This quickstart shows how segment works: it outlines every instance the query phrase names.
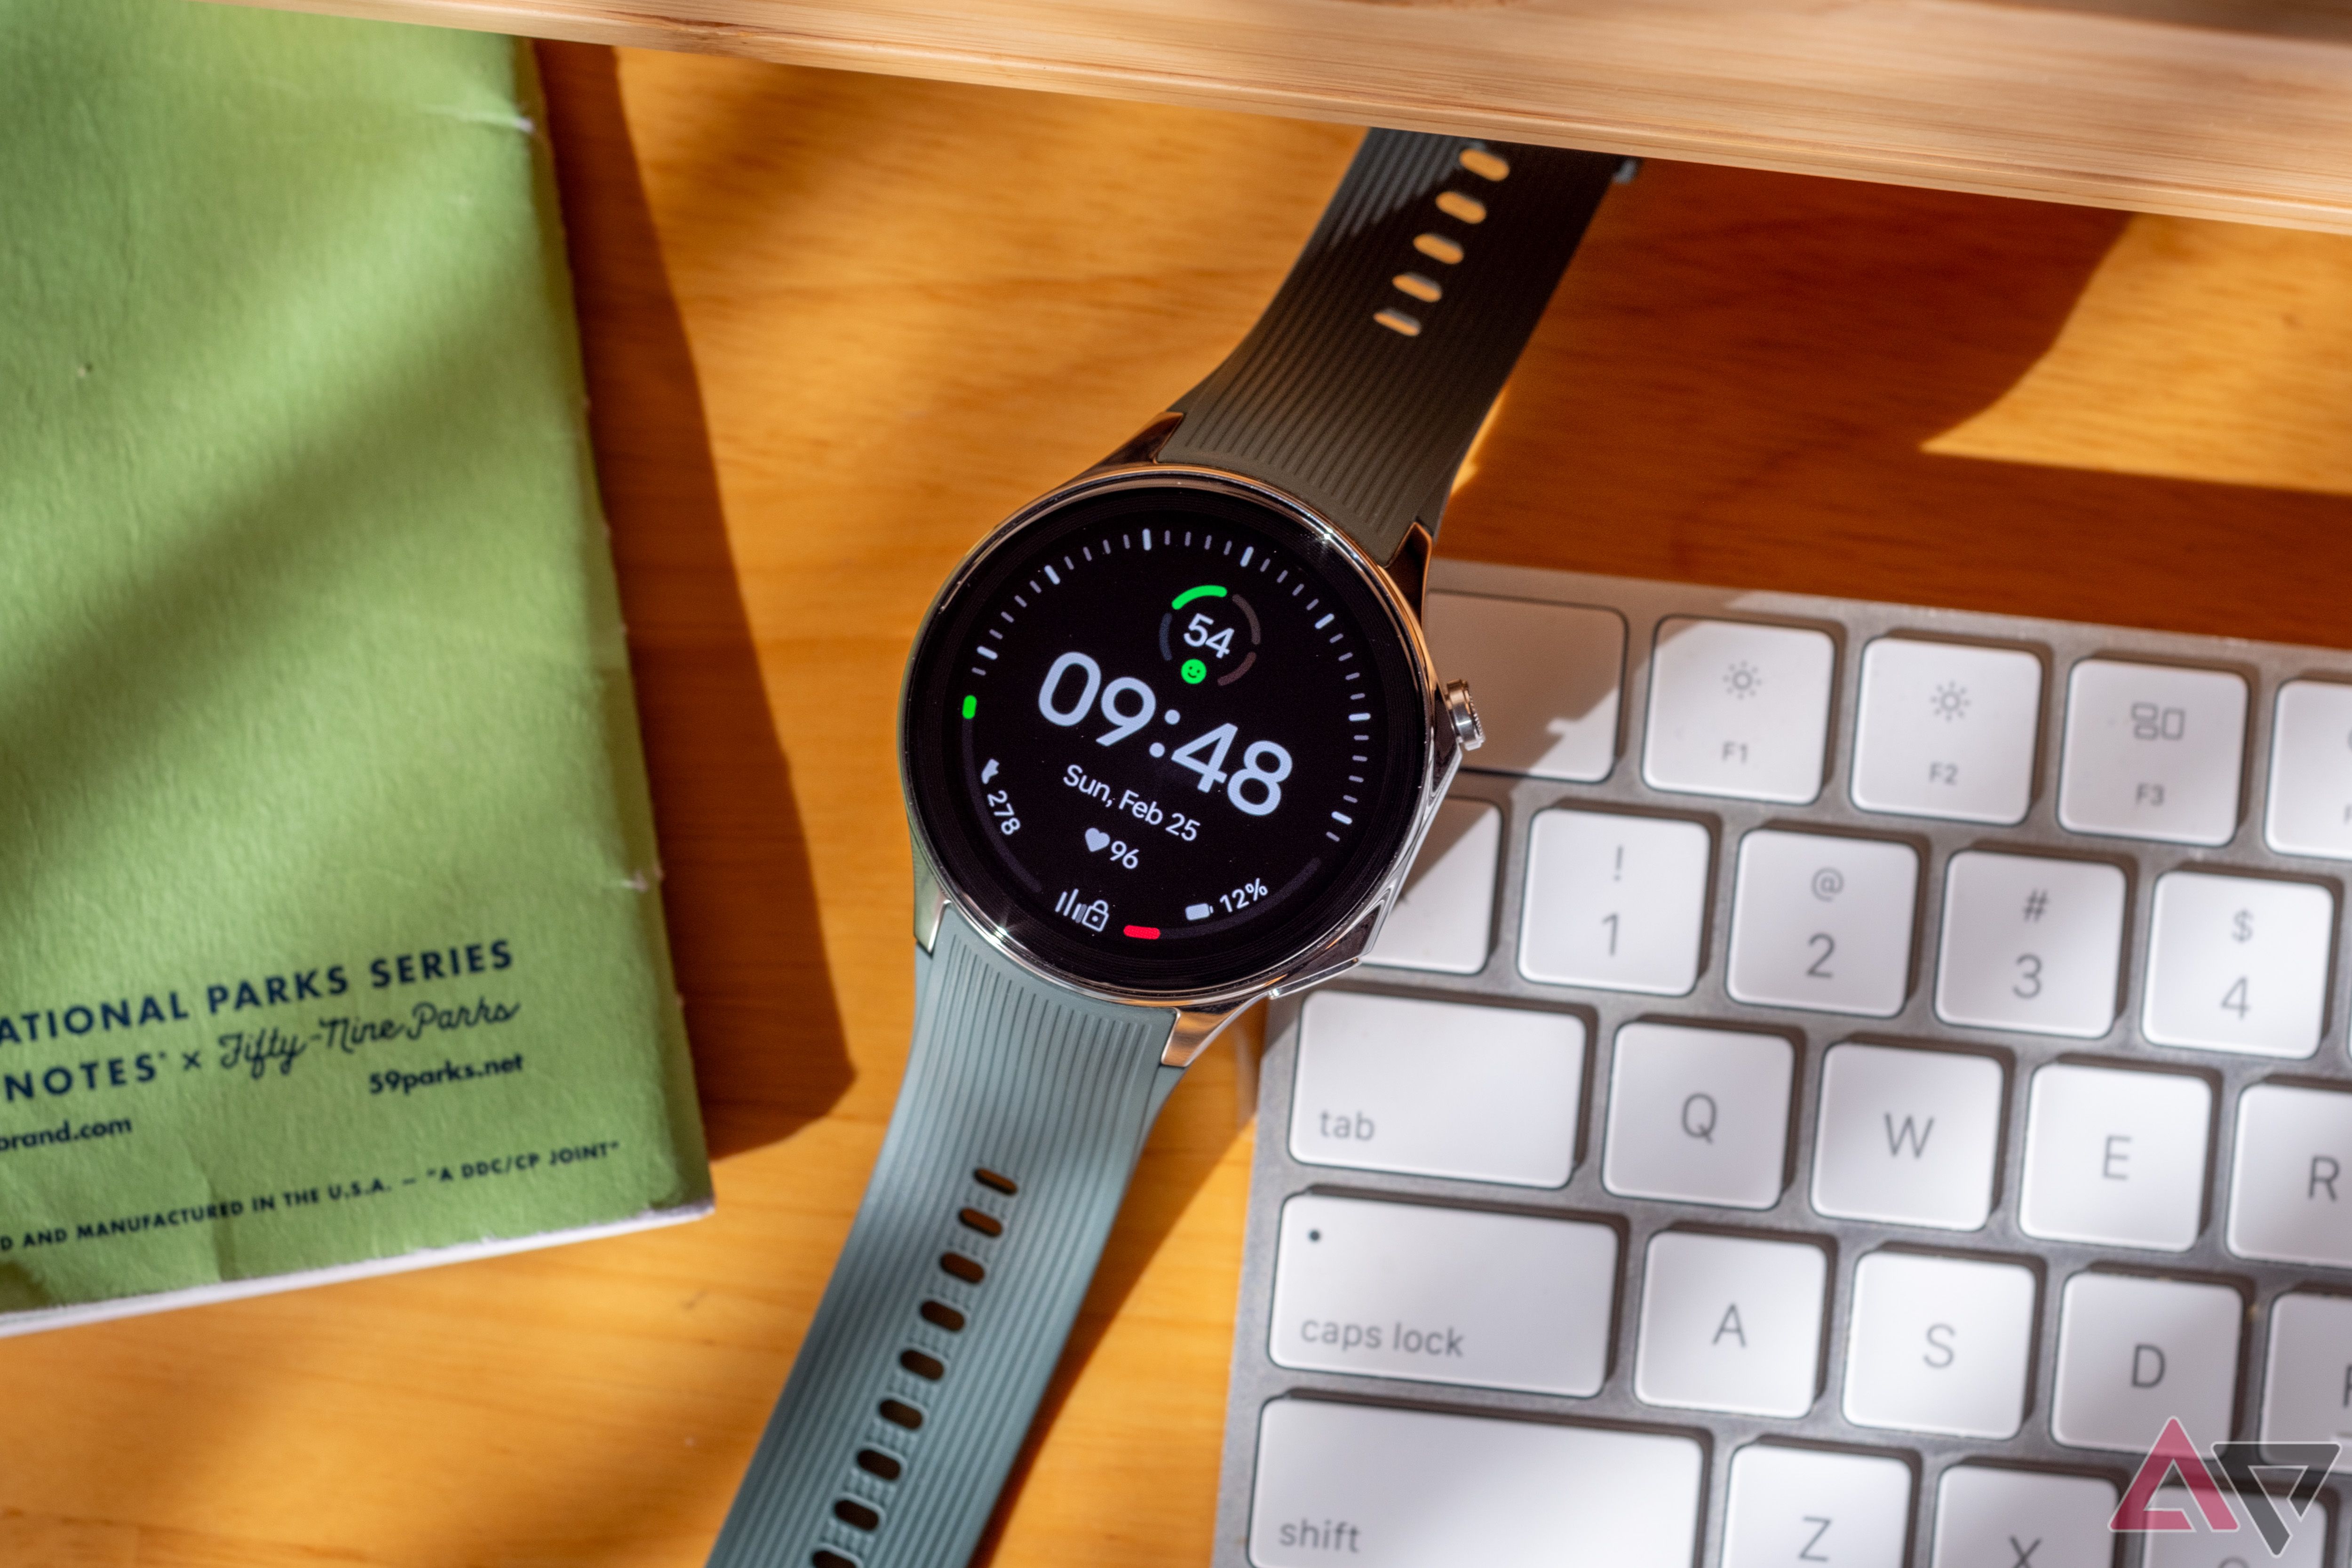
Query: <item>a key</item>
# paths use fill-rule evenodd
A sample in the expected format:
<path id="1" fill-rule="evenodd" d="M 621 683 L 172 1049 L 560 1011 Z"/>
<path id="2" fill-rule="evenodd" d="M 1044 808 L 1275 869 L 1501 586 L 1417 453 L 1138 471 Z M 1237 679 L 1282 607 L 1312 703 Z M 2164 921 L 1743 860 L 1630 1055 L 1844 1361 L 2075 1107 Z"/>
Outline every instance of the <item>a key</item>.
<path id="1" fill-rule="evenodd" d="M 2352 684 L 2297 679 L 2280 686 L 2275 709 L 2265 835 L 2270 847 L 2282 853 L 2339 859 L 2352 858 Z"/>
<path id="2" fill-rule="evenodd" d="M 2068 1279 L 2063 1293 L 2052 1422 L 2053 1436 L 2062 1445 L 2142 1455 L 2154 1443 L 2168 1419 L 2179 1417 L 2192 1440 L 2203 1447 L 2228 1436 L 2234 1403 L 2239 1338 L 2245 1303 L 2233 1289 L 2208 1283 L 2084 1271 Z"/>
<path id="3" fill-rule="evenodd" d="M 2338 1472 L 2352 1472 L 2352 1298 L 2297 1291 L 2280 1296 L 2272 1306 L 2259 1437 L 2265 1443 L 2333 1443 L 2342 1446 L 2334 1468 Z"/>
<path id="4" fill-rule="evenodd" d="M 1904 843 L 1759 829 L 1740 841 L 1727 979 L 1730 994 L 1741 1002 L 1885 1017 L 1900 1011 L 1907 993 L 1918 867 L 1917 851 Z"/>
<path id="5" fill-rule="evenodd" d="M 1584 1023 L 1573 1014 L 1373 995 L 1325 989 L 1310 995 L 1302 1010 L 1290 1128 L 1290 1152 L 1303 1163 L 1539 1187 L 1559 1187 L 1570 1173 L 1580 1120 L 1586 1043 Z"/>
<path id="6" fill-rule="evenodd" d="M 1654 789 L 1796 804 L 1811 803 L 1821 792 L 1835 647 L 1821 631 L 1790 626 L 1675 617 L 1659 624 L 1653 660 L 1643 763 L 1643 780 Z"/>
<path id="7" fill-rule="evenodd" d="M 1776 1035 L 1633 1022 L 1621 1026 L 1616 1037 L 1609 1092 L 1602 1172 L 1604 1186 L 1621 1195 L 1760 1209 L 1775 1205 L 1785 1184 L 1789 1109 L 1796 1052 L 1788 1038 Z"/>
<path id="8" fill-rule="evenodd" d="M 1275 1363 L 1290 1367 L 1580 1396 L 1597 1394 L 1606 1374 L 1617 1263 L 1617 1233 L 1606 1225 L 1308 1194 L 1286 1201 L 1280 1222 L 1269 1352 Z"/>
<path id="9" fill-rule="evenodd" d="M 2121 1498 L 2114 1483 L 2099 1478 L 1963 1464 L 1946 1469 L 1937 1489 L 1932 1568 L 2113 1568 L 2116 1539 L 2106 1527 Z"/>
<path id="10" fill-rule="evenodd" d="M 1465 757 L 1464 767 L 1585 783 L 1605 780 L 1615 763 L 1625 633 L 1623 619 L 1610 610 L 1447 592 L 1428 593 L 1423 616 L 1433 658 L 1444 679 L 1467 679 L 1485 730 L 1484 744 Z"/>
<path id="11" fill-rule="evenodd" d="M 2259 1083 L 2244 1089 L 2239 1099 L 2225 1237 L 2230 1250 L 2242 1258 L 2352 1268 L 2352 1093 Z"/>
<path id="12" fill-rule="evenodd" d="M 1852 793 L 1855 804 L 1865 810 L 2000 825 L 2021 822 L 2031 799 L 2042 679 L 2042 660 L 2024 651 L 1883 637 L 1864 650 Z"/>
<path id="13" fill-rule="evenodd" d="M 1645 1265 L 1634 1389 L 1644 1404 L 1783 1417 L 1798 1417 L 1811 1409 L 1818 1392 L 1820 1340 L 1828 1268 L 1822 1249 L 1808 1244 L 1673 1231 L 1653 1237 Z"/>
<path id="14" fill-rule="evenodd" d="M 1697 976 L 1711 855 L 1711 837 L 1705 826 L 1684 820 L 1554 808 L 1536 814 L 1531 826 L 1517 963 L 1525 978 L 1544 983 L 1675 995 L 1689 993 Z"/>
<path id="15" fill-rule="evenodd" d="M 1951 857 L 1947 869 L 1942 933 L 1935 993 L 1937 1016 L 1956 1025 L 2089 1038 L 2106 1034 L 2116 1017 L 2126 885 L 2122 870 L 2106 863 L 1966 850 Z"/>
<path id="16" fill-rule="evenodd" d="M 2226 844 L 2236 829 L 2247 696 L 2244 679 L 2231 672 L 2086 658 L 2071 671 L 2058 802 L 2059 821 L 2072 831 L 2212 846 Z"/>
<path id="17" fill-rule="evenodd" d="M 1260 1416 L 1256 1470 L 1251 1502 L 1249 1556 L 1257 1568 L 1423 1568 L 1444 1563 L 1475 1563 L 1481 1568 L 1559 1568 L 1564 1542 L 1573 1542 L 1582 1560 L 1620 1568 L 1685 1568 L 1694 1558 L 1706 1457 L 1691 1437 L 1441 1414 L 1283 1397 L 1266 1404 Z"/>
<path id="18" fill-rule="evenodd" d="M 2240 1502 L 2229 1500 L 2241 1526 L 2236 1532 L 2216 1532 L 2206 1523 L 2199 1504 L 2185 1487 L 2160 1487 L 2151 1498 L 2150 1508 L 2185 1512 L 2191 1526 L 2188 1531 L 2148 1532 L 2141 1568 L 2323 1568 L 2328 1510 L 2317 1500 L 2299 1519 L 2283 1498 L 2273 1502 L 2277 1516 L 2288 1528 L 2288 1540 L 2282 1552 L 2273 1558 Z"/>
<path id="19" fill-rule="evenodd" d="M 1475 973 L 1486 963 L 1490 948 L 1496 867 L 1500 849 L 1502 816 L 1494 805 L 1475 801 L 1448 800 L 1441 804 L 1402 891 L 1364 961 L 1369 963 L 1453 973 Z"/>
<path id="20" fill-rule="evenodd" d="M 2184 1251 L 2195 1242 L 2202 1223 L 2212 1090 L 2205 1079 L 2185 1074 L 2111 1069 L 2061 1063 L 2042 1067 L 2032 1076 L 2018 1226 L 2028 1234 L 2046 1238 L 2169 1251 Z"/>
<path id="21" fill-rule="evenodd" d="M 1811 1202 L 1822 1215 L 1958 1230 L 1977 1230 L 1990 1215 L 2001 1120 L 2003 1070 L 1992 1058 L 1958 1052 L 1902 1049 L 1849 1043 L 1834 1047 L 1824 1058 Z"/>
<path id="22" fill-rule="evenodd" d="M 1864 1256 L 1856 1267 L 1843 1397 L 1845 1417 L 1855 1425 L 1990 1439 L 2013 1437 L 2022 1423 L 2031 1360 L 2037 1291 L 2033 1272 L 2021 1265 L 1883 1251 Z"/>
<path id="23" fill-rule="evenodd" d="M 1827 1451 L 1752 1443 L 1732 1456 L 1726 1517 L 1722 1568 L 1782 1568 L 1793 1564 L 1831 1563 L 1837 1568 L 1903 1568 L 1913 1480 L 1910 1466 L 1890 1456 Z"/>
<path id="24" fill-rule="evenodd" d="M 2142 1029 L 2150 1043 L 2290 1058 L 2307 1058 L 2316 1049 L 2322 1034 L 2335 910 L 2332 892 L 2315 884 L 2175 870 L 2156 882 Z"/>

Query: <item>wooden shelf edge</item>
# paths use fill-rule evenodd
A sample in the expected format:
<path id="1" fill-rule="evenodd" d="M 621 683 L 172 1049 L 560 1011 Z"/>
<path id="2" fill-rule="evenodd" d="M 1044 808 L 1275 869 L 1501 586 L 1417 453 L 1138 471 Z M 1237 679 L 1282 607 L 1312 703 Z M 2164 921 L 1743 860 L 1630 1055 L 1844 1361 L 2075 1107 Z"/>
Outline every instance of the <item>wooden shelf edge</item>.
<path id="1" fill-rule="evenodd" d="M 1348 0 L 258 0 L 281 8 L 1314 119 L 1475 133 L 1646 156 L 2352 234 L 2352 44 L 2116 14 L 1978 0 L 1883 0 L 1825 5 L 1811 0 L 1436 0 L 1429 5 Z"/>

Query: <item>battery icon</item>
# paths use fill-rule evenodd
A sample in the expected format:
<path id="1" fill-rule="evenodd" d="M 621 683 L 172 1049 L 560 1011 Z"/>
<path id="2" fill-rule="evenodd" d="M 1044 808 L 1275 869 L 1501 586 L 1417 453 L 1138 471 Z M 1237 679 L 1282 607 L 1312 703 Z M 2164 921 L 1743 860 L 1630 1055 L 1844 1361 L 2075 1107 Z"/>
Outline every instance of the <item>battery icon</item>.
<path id="1" fill-rule="evenodd" d="M 1188 921 L 1197 921 L 1209 918 L 1213 912 L 1213 907 L 1206 903 L 1196 903 L 1186 906 L 1185 916 Z"/>

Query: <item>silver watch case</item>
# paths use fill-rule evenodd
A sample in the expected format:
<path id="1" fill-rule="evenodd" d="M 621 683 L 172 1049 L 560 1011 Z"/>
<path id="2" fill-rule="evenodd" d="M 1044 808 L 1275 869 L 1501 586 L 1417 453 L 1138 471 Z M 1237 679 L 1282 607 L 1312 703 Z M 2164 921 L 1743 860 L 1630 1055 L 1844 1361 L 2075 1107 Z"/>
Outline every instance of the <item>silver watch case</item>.
<path id="1" fill-rule="evenodd" d="M 1373 562 L 1343 530 L 1291 494 L 1242 474 L 1203 467 L 1163 465 L 1150 460 L 1181 416 L 1165 415 L 1108 458 L 1024 505 L 982 541 L 947 579 L 919 628 L 914 646 L 919 649 L 933 623 L 989 558 L 1036 521 L 1081 498 L 1129 488 L 1195 488 L 1228 493 L 1270 507 L 1323 540 L 1358 574 L 1387 612 L 1391 629 L 1403 646 L 1420 694 L 1426 737 L 1423 774 L 1412 825 L 1370 892 L 1353 908 L 1278 964 L 1240 982 L 1208 992 L 1121 991 L 1076 977 L 1037 957 L 981 910 L 968 892 L 943 874 L 913 796 L 907 710 L 915 670 L 911 654 L 900 693 L 898 753 L 914 854 L 915 940 L 929 952 L 945 910 L 951 903 L 985 941 L 1014 962 L 1048 981 L 1092 998 L 1177 1015 L 1161 1058 L 1168 1066 L 1187 1067 L 1239 1012 L 1262 997 L 1293 994 L 1352 968 L 1375 939 L 1460 763 L 1464 745 L 1446 695 L 1437 680 L 1421 626 L 1421 590 L 1427 557 L 1427 535 L 1418 527 L 1392 562 Z"/>

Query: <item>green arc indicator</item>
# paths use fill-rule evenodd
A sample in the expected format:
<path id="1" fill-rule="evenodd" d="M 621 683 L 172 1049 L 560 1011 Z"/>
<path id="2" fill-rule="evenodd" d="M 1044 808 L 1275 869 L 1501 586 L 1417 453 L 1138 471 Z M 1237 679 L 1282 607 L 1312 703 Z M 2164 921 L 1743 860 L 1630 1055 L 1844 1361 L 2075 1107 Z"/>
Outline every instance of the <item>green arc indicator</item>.
<path id="1" fill-rule="evenodd" d="M 1171 609 L 1180 610 L 1194 600 L 1207 596 L 1228 597 L 1228 590 L 1223 586 L 1213 584 L 1203 584 L 1185 590 L 1172 601 Z"/>
<path id="2" fill-rule="evenodd" d="M 977 704 L 976 696 L 967 695 L 962 700 L 961 715 L 964 720 L 971 720 L 975 716 Z"/>

